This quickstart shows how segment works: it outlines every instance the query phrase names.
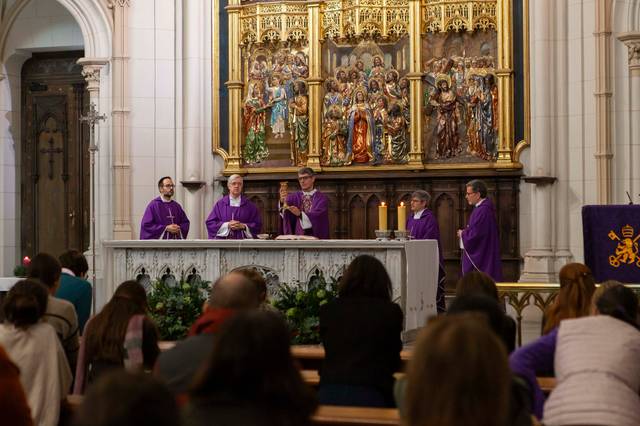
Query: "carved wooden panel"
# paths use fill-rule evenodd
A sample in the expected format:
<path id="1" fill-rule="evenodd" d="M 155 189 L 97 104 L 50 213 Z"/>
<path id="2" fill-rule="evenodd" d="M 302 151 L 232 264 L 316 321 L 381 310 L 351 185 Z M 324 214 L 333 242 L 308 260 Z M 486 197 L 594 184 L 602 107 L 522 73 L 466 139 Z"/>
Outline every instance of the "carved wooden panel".
<path id="1" fill-rule="evenodd" d="M 327 195 L 330 201 L 330 238 L 335 239 L 373 239 L 378 225 L 378 206 L 381 201 L 388 203 L 388 229 L 397 229 L 397 205 L 403 200 L 408 207 L 412 191 L 423 188 L 432 195 L 431 208 L 439 223 L 443 253 L 447 275 L 447 286 L 452 291 L 460 274 L 460 253 L 456 231 L 466 225 L 472 209 L 465 201 L 465 183 L 474 178 L 481 178 L 487 183 L 490 197 L 496 205 L 500 235 L 503 271 L 506 281 L 516 281 L 519 277 L 519 270 L 521 259 L 519 251 L 518 219 L 519 211 L 518 200 L 520 173 L 516 171 L 494 174 L 490 171 L 468 171 L 374 173 L 358 174 L 339 173 L 318 175 L 315 186 Z M 256 200 L 263 215 L 263 233 L 278 233 L 277 196 L 279 181 L 288 180 L 291 192 L 298 187 L 293 175 L 261 175 L 245 175 L 245 191 L 248 196 Z"/>

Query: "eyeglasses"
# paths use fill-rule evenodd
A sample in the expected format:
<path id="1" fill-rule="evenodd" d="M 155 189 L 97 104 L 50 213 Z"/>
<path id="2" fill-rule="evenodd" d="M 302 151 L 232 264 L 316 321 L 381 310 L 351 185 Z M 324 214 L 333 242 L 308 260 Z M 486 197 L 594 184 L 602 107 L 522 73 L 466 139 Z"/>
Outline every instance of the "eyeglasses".
<path id="1" fill-rule="evenodd" d="M 478 193 L 476 192 L 466 192 L 465 196 L 469 196 Z"/>
<path id="2" fill-rule="evenodd" d="M 175 188 L 175 185 L 173 184 L 166 184 L 164 185 L 163 186 L 163 187 L 168 188 Z"/>
<path id="3" fill-rule="evenodd" d="M 300 181 L 307 180 L 312 178 L 312 176 L 299 176 L 298 179 Z"/>

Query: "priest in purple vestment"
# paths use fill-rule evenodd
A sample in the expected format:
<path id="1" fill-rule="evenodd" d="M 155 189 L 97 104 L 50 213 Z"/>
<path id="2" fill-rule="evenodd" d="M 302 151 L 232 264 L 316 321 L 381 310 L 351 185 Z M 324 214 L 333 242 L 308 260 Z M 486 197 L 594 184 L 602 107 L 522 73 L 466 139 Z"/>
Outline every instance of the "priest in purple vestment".
<path id="1" fill-rule="evenodd" d="M 446 277 L 441 247 L 439 226 L 436 218 L 428 207 L 430 202 L 431 196 L 427 191 L 421 190 L 417 190 L 413 192 L 411 199 L 411 209 L 412 215 L 408 217 L 406 224 L 406 228 L 411 239 L 432 239 L 438 241 L 439 262 L 438 281 L 436 297 L 436 305 L 438 313 L 442 313 L 446 311 L 445 302 L 445 281 Z"/>
<path id="2" fill-rule="evenodd" d="M 161 195 L 150 202 L 146 209 L 142 219 L 140 233 L 140 239 L 186 239 L 189 229 L 190 223 L 183 209 L 177 202 L 172 200 L 175 186 L 171 178 L 167 176 L 162 178 L 158 182 L 158 188 Z"/>
<path id="3" fill-rule="evenodd" d="M 261 217 L 257 207 L 246 197 L 242 195 L 243 183 L 243 178 L 239 175 L 235 174 L 230 176 L 227 182 L 227 186 L 230 194 L 217 201 L 206 221 L 209 239 L 251 239 L 260 233 L 262 224 Z"/>
<path id="4" fill-rule="evenodd" d="M 482 180 L 472 180 L 466 184 L 466 198 L 469 204 L 474 206 L 467 227 L 457 231 L 461 242 L 462 254 L 462 267 L 463 275 L 471 271 L 476 270 L 486 273 L 496 282 L 502 281 L 501 257 L 498 225 L 496 218 L 496 211 L 492 202 L 487 196 L 487 186 Z"/>
<path id="5" fill-rule="evenodd" d="M 310 167 L 303 167 L 298 172 L 298 181 L 302 190 L 292 194 L 288 194 L 284 189 L 280 194 L 280 207 L 282 222 L 282 231 L 284 235 L 305 235 L 314 236 L 320 239 L 329 239 L 328 197 L 314 188 L 315 178 L 315 172 Z"/>

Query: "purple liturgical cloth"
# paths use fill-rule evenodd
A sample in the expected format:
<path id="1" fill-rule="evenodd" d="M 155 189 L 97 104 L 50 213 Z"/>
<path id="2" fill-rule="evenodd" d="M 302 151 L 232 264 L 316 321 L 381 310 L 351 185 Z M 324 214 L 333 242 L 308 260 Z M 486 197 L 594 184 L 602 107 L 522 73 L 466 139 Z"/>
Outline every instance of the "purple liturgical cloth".
<path id="1" fill-rule="evenodd" d="M 328 198 L 318 190 L 310 197 L 305 196 L 302 191 L 287 195 L 287 205 L 297 207 L 307 215 L 312 225 L 310 229 L 302 229 L 301 219 L 297 217 L 287 210 L 283 211 L 282 224 L 283 235 L 309 235 L 314 236 L 320 239 L 329 239 L 329 233 L 328 204 Z"/>
<path id="2" fill-rule="evenodd" d="M 470 216 L 468 226 L 462 231 L 462 238 L 464 249 L 462 255 L 462 265 L 463 275 L 471 271 L 476 270 L 483 272 L 490 276 L 494 281 L 498 282 L 502 281 L 502 271 L 501 266 L 499 232 L 497 223 L 495 207 L 490 199 L 486 198 L 480 205 L 475 207 Z"/>
<path id="3" fill-rule="evenodd" d="M 438 283 L 436 297 L 436 304 L 438 313 L 442 313 L 446 311 L 445 302 L 445 281 L 446 277 L 440 240 L 440 233 L 438 223 L 431 210 L 425 209 L 421 214 L 419 219 L 415 219 L 413 214 L 409 216 L 406 223 L 406 227 L 412 239 L 432 239 L 438 241 L 439 261 Z"/>
<path id="4" fill-rule="evenodd" d="M 190 223 L 182 207 L 175 201 L 164 202 L 161 197 L 157 197 L 150 202 L 146 209 L 141 222 L 140 239 L 161 239 L 178 239 L 186 239 L 189 229 Z M 166 226 L 172 224 L 179 224 L 181 231 L 181 235 L 172 234 L 165 231 Z"/>
<path id="5" fill-rule="evenodd" d="M 228 236 L 220 236 L 217 235 L 221 227 L 226 223 L 232 220 L 235 220 L 245 224 L 253 237 L 260 233 L 262 225 L 260 214 L 254 203 L 244 196 L 241 196 L 240 207 L 235 207 L 230 205 L 230 197 L 227 195 L 218 201 L 214 206 L 206 221 L 209 239 L 243 239 L 248 238 L 244 230 L 229 230 Z"/>

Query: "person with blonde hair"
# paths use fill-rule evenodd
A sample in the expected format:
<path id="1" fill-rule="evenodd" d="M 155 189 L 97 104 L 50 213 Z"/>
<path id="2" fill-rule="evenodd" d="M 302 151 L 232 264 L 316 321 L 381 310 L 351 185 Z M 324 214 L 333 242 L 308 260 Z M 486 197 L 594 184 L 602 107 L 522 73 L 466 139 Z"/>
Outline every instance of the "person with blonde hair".
<path id="1" fill-rule="evenodd" d="M 552 305 L 546 310 L 544 319 L 543 330 L 543 334 L 546 334 L 558 326 L 562 320 L 581 317 L 589 315 L 592 296 L 595 290 L 595 282 L 591 271 L 586 265 L 579 263 L 570 263 L 562 267 L 559 274 L 560 285 L 560 289 L 556 298 Z"/>
<path id="2" fill-rule="evenodd" d="M 411 426 L 506 426 L 508 422 L 511 378 L 504 345 L 484 321 L 478 321 L 481 316 L 471 314 L 439 317 L 425 328 L 418 338 L 407 373 L 408 380 L 403 410 L 406 415 L 406 425 Z"/>

